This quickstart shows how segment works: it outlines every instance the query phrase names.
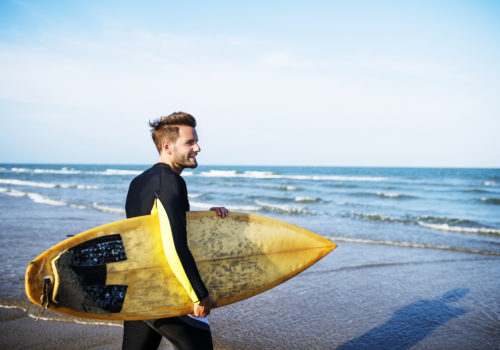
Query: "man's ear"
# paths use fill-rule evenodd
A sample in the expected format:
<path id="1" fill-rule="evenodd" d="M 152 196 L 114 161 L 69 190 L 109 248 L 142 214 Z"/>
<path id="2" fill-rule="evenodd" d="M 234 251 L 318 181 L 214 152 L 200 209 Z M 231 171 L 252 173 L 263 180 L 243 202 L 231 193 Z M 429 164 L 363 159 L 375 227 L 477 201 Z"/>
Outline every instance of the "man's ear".
<path id="1" fill-rule="evenodd" d="M 170 141 L 169 140 L 166 140 L 162 141 L 162 152 L 166 152 L 167 154 L 171 154 L 172 152 L 172 145 Z"/>

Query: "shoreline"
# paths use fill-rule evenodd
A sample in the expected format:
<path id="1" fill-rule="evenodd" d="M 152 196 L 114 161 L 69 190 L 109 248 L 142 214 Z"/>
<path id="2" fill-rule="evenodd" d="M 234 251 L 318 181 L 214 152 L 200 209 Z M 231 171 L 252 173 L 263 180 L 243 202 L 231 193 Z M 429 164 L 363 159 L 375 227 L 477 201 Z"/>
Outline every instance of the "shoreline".
<path id="1" fill-rule="evenodd" d="M 419 349 L 497 349 L 500 342 L 500 303 L 496 296 L 500 287 L 500 257 L 450 251 L 352 243 L 341 243 L 337 249 L 306 271 L 271 290 L 244 301 L 215 310 L 210 317 L 215 349 L 335 349 L 380 349 L 384 348 Z M 35 322 L 32 315 L 40 308 L 4 305 L 0 310 L 0 348 L 19 349 L 66 349 L 69 341 L 74 349 L 95 349 L 104 350 L 121 349 L 122 330 L 118 322 L 114 325 L 78 324 L 76 319 L 52 320 L 61 316 L 47 311 L 42 321 Z M 160 349 L 172 349 L 164 340 Z"/>

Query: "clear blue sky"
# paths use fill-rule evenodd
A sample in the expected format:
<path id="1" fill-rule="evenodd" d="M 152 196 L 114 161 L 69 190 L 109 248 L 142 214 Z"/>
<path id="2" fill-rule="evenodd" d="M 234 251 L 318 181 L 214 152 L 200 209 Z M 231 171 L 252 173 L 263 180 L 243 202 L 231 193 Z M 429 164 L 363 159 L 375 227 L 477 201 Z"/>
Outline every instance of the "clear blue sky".
<path id="1" fill-rule="evenodd" d="M 0 0 L 0 162 L 87 163 L 153 163 L 158 159 L 148 131 L 147 121 L 174 111 L 186 111 L 197 117 L 202 152 L 199 157 L 200 164 L 411 166 L 437 166 L 500 167 L 500 1 L 189 1 L 27 1 Z"/>

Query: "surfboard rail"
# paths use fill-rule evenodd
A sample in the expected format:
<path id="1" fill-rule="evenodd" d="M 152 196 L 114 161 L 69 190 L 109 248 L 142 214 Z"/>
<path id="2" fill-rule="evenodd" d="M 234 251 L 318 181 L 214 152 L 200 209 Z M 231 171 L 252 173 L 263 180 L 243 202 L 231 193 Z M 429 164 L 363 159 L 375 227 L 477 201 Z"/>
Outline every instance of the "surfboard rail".
<path id="1" fill-rule="evenodd" d="M 193 312 L 193 305 L 191 299 L 168 265 L 163 248 L 157 215 L 147 215 L 102 225 L 74 236 L 52 247 L 31 262 L 27 269 L 25 282 L 28 298 L 36 304 L 55 311 L 75 316 L 108 320 L 134 320 L 176 316 Z M 224 219 L 220 219 L 215 212 L 187 212 L 188 243 L 201 275 L 212 297 L 222 306 L 245 299 L 275 287 L 306 269 L 336 248 L 335 243 L 296 225 L 260 215 L 232 212 Z"/>

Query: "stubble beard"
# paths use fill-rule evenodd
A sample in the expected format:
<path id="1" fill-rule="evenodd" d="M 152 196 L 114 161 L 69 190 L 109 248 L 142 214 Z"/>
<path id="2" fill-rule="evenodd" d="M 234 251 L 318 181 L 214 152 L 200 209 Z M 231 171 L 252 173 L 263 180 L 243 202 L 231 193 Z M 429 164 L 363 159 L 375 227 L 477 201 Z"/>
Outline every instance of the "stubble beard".
<path id="1" fill-rule="evenodd" d="M 197 161 L 196 159 L 192 159 L 190 158 L 197 156 L 195 155 L 188 155 L 186 158 L 182 159 L 181 159 L 177 162 L 175 162 L 177 167 L 183 169 L 187 168 L 192 169 L 196 168 L 198 165 Z"/>

